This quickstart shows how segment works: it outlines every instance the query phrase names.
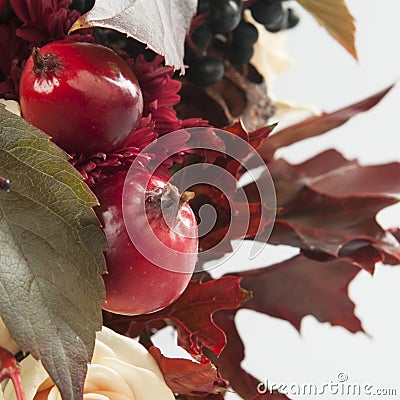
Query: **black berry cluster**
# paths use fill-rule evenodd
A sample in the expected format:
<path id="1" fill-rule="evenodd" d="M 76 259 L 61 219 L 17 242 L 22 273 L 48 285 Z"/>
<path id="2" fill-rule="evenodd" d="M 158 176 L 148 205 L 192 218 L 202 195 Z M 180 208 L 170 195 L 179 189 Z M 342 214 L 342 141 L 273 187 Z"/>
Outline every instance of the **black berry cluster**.
<path id="1" fill-rule="evenodd" d="M 293 8 L 284 8 L 282 5 L 282 1 L 272 0 L 256 0 L 250 7 L 253 18 L 258 22 L 264 25 L 267 30 L 274 33 L 287 29 L 291 29 L 297 25 L 299 21 L 299 17 Z"/>
<path id="2" fill-rule="evenodd" d="M 242 66 L 249 63 L 253 55 L 253 47 L 258 38 L 257 28 L 252 24 L 243 20 L 243 10 L 249 8 L 254 19 L 263 25 L 270 32 L 277 32 L 295 27 L 299 21 L 297 13 L 291 8 L 282 6 L 283 0 L 198 0 L 197 16 L 194 20 L 193 28 L 186 44 L 186 56 L 185 61 L 188 66 L 188 79 L 201 86 L 207 86 L 218 82 L 224 75 L 224 63 L 226 59 L 235 66 Z"/>

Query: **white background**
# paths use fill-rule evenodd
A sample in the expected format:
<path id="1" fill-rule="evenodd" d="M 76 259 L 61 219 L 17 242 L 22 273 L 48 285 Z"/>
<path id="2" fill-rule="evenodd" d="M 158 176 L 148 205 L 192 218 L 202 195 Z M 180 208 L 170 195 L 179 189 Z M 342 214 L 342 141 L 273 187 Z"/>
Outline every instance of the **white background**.
<path id="1" fill-rule="evenodd" d="M 363 400 L 369 398 L 389 399 L 400 398 L 400 268 L 379 266 L 374 277 L 362 271 L 350 285 L 350 297 L 356 304 L 356 315 L 362 320 L 364 328 L 368 335 L 360 333 L 353 335 L 342 328 L 320 323 L 313 317 L 303 318 L 300 335 L 288 322 L 246 310 L 240 311 L 237 318 L 239 331 L 246 346 L 246 357 L 243 363 L 244 368 L 261 380 L 267 379 L 273 383 L 299 384 L 311 383 L 322 385 L 336 380 L 339 373 L 348 374 L 348 383 L 369 384 L 377 388 L 396 388 L 398 396 L 352 396 L 346 395 L 288 396 L 295 399 L 330 399 Z M 277 80 L 274 91 L 278 98 L 317 106 L 326 111 L 332 111 L 369 96 L 400 79 L 400 2 L 396 0 L 346 0 L 348 5 L 357 22 L 357 45 L 359 56 L 358 63 L 339 45 L 303 10 L 299 9 L 302 19 L 300 25 L 289 33 L 288 49 L 295 62 L 294 67 Z M 356 117 L 345 125 L 325 135 L 305 141 L 281 151 L 279 155 L 296 164 L 328 148 L 336 148 L 349 158 L 358 158 L 362 164 L 375 164 L 399 160 L 400 136 L 400 84 L 373 110 Z M 291 257 L 297 251 L 283 246 L 269 246 L 263 254 L 263 259 L 259 258 L 251 263 L 237 255 L 229 263 L 240 269 L 268 265 Z M 385 227 L 400 226 L 400 207 L 394 206 L 381 213 L 378 218 Z M 176 344 L 167 349 L 165 337 L 155 338 L 167 356 L 185 355 L 176 349 Z M 240 398 L 234 394 L 228 394 L 227 398 L 231 400 Z M 233 270 L 228 267 L 223 271 L 218 271 L 218 275 Z"/>
<path id="2" fill-rule="evenodd" d="M 350 285 L 350 297 L 356 304 L 356 314 L 361 320 L 368 335 L 360 334 L 352 335 L 342 328 L 319 323 L 314 317 L 307 317 L 303 320 L 300 334 L 287 322 L 272 318 L 249 311 L 241 311 L 238 316 L 239 330 L 246 345 L 246 356 L 243 366 L 260 379 L 267 379 L 273 383 L 300 384 L 309 383 L 322 384 L 337 380 L 338 372 L 347 373 L 349 383 L 370 384 L 377 388 L 397 388 L 397 396 L 357 396 L 325 394 L 321 396 L 289 396 L 296 399 L 364 399 L 374 397 L 385 399 L 400 398 L 400 268 L 379 266 L 373 278 L 363 271 Z M 359 56 L 358 64 L 320 28 L 308 14 L 301 9 L 301 24 L 289 34 L 288 49 L 296 64 L 291 70 L 279 78 L 274 89 L 279 98 L 316 105 L 327 111 L 331 111 L 367 97 L 399 79 L 400 75 L 400 2 L 396 0 L 365 1 L 359 0 L 347 0 L 348 5 L 357 22 L 357 45 Z M 400 86 L 397 86 L 378 106 L 369 112 L 356 117 L 345 125 L 324 136 L 308 140 L 284 150 L 278 154 L 293 162 L 300 162 L 325 149 L 334 147 L 350 158 L 357 158 L 364 164 L 372 164 L 399 161 L 400 143 Z M 378 218 L 385 227 L 400 226 L 400 206 L 394 206 L 381 213 Z M 271 248 L 268 254 L 271 263 L 287 258 L 292 254 L 287 248 Z M 231 394 L 230 399 L 239 398 Z"/>

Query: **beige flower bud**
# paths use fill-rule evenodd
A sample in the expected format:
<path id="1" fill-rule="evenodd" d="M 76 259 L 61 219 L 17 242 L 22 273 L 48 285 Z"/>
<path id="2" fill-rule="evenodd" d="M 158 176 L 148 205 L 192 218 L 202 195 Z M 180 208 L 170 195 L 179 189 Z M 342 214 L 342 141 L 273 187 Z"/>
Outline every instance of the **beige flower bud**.
<path id="1" fill-rule="evenodd" d="M 0 346 L 6 349 L 12 353 L 12 354 L 16 354 L 20 350 L 18 345 L 17 344 L 13 339 L 8 329 L 5 325 L 3 321 L 0 316 Z"/>
<path id="2" fill-rule="evenodd" d="M 91 364 L 89 365 L 84 387 L 84 400 L 175 400 L 174 395 L 167 385 L 157 363 L 147 350 L 140 344 L 134 340 L 118 334 L 107 328 L 103 327 L 102 331 L 97 334 L 95 349 Z M 40 362 L 35 360 L 31 355 L 21 362 L 22 380 L 27 400 L 61 400 L 61 396 L 57 388 L 49 377 Z M 4 400 L 10 400 L 16 399 L 12 383 L 8 382 L 4 390 Z"/>

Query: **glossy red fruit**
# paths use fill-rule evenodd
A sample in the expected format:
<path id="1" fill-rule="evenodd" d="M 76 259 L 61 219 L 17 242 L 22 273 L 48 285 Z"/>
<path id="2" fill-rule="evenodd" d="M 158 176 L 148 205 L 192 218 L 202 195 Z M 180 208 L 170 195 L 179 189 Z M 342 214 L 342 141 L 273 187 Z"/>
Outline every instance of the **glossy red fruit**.
<path id="1" fill-rule="evenodd" d="M 105 255 L 107 264 L 108 274 L 103 276 L 106 289 L 106 301 L 101 305 L 104 309 L 118 314 L 135 315 L 154 312 L 165 307 L 175 301 L 185 289 L 191 278 L 197 258 L 198 243 L 196 219 L 184 196 L 179 196 L 175 187 L 160 178 L 152 176 L 146 188 L 140 174 L 134 175 L 123 172 L 118 172 L 100 183 L 93 189 L 101 204 L 95 210 L 102 224 L 109 248 Z"/>
<path id="2" fill-rule="evenodd" d="M 20 95 L 21 111 L 24 118 L 32 124 L 50 135 L 57 144 L 69 153 L 109 152 L 116 149 L 125 141 L 141 119 L 143 108 L 142 94 L 136 77 L 128 65 L 113 51 L 103 46 L 87 43 L 77 43 L 65 41 L 51 42 L 40 49 L 35 48 L 32 55 L 27 61 L 21 76 L 20 87 Z"/>

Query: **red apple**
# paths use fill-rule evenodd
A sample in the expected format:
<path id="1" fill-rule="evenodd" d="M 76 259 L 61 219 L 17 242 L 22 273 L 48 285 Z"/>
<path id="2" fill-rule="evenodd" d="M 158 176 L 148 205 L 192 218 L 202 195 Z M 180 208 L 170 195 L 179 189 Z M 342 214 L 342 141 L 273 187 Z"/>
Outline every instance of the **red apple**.
<path id="1" fill-rule="evenodd" d="M 103 226 L 109 248 L 105 255 L 107 263 L 108 274 L 104 276 L 106 291 L 106 300 L 102 305 L 103 309 L 120 314 L 135 315 L 154 312 L 167 306 L 177 299 L 189 283 L 196 264 L 198 247 L 197 226 L 194 214 L 187 202 L 187 197 L 178 195 L 177 189 L 164 180 L 153 175 L 147 185 L 143 186 L 140 175 L 123 172 L 118 172 L 100 183 L 93 189 L 101 204 L 95 210 Z"/>

